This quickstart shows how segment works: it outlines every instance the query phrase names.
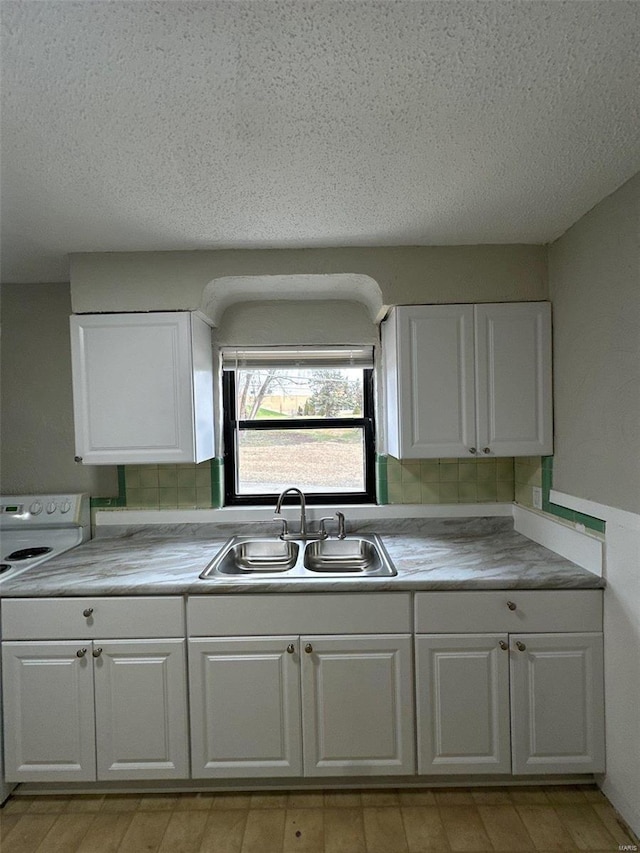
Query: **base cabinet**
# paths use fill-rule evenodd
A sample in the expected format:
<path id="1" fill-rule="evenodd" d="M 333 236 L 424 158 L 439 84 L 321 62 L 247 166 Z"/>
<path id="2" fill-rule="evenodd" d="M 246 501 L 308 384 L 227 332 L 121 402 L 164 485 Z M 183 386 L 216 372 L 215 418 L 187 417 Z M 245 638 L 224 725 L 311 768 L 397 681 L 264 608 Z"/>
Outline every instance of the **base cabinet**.
<path id="1" fill-rule="evenodd" d="M 9 781 L 73 781 L 189 778 L 184 639 L 128 641 L 97 641 L 5 642 L 3 646 L 3 689 L 5 700 L 5 775 Z"/>
<path id="2" fill-rule="evenodd" d="M 302 774 L 300 699 L 300 672 L 297 636 L 272 638 L 204 638 L 189 640 L 192 756 L 192 771 L 195 778 L 220 777 L 298 776 Z"/>
<path id="3" fill-rule="evenodd" d="M 604 732 L 603 639 L 601 633 L 559 634 L 524 634 L 511 637 L 511 701 L 513 774 L 568 773 L 596 773 L 605 771 Z"/>
<path id="4" fill-rule="evenodd" d="M 414 773 L 411 636 L 310 636 L 298 636 L 190 639 L 192 761 L 194 777 L 325 776 L 402 775 Z"/>
<path id="5" fill-rule="evenodd" d="M 601 633 L 550 634 L 441 635 L 419 635 L 416 639 L 418 741 L 418 770 L 420 774 L 480 773 L 546 774 L 595 773 L 604 771 L 604 744 L 603 645 Z"/>
<path id="6" fill-rule="evenodd" d="M 506 634 L 501 636 L 485 635 L 420 635 L 416 637 L 418 773 L 428 775 L 483 773 L 509 774 L 511 770 L 509 695 L 509 672 L 508 639 Z"/>

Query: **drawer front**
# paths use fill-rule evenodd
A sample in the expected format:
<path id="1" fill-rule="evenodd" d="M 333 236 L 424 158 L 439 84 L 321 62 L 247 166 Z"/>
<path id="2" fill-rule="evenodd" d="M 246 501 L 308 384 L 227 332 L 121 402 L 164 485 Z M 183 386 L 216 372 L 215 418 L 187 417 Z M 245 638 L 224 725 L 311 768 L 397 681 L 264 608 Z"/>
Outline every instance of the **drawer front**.
<path id="1" fill-rule="evenodd" d="M 56 639 L 72 638 L 77 639 L 116 639 L 170 637 L 184 637 L 183 599 L 177 596 L 167 597 L 141 597 L 114 598 L 110 597 L 8 599 L 2 600 L 2 634 L 4 639 L 21 640 Z"/>
<path id="2" fill-rule="evenodd" d="M 509 590 L 504 591 L 465 591 L 417 593 L 415 597 L 415 615 L 416 633 L 425 633 L 480 632 L 484 633 L 505 632 L 545 632 L 602 631 L 602 590 Z"/>
<path id="3" fill-rule="evenodd" d="M 188 598 L 187 611 L 188 633 L 192 636 L 248 636 L 282 634 L 326 634 L 405 633 L 412 631 L 411 593 L 324 594 L 298 594 L 195 596 Z"/>

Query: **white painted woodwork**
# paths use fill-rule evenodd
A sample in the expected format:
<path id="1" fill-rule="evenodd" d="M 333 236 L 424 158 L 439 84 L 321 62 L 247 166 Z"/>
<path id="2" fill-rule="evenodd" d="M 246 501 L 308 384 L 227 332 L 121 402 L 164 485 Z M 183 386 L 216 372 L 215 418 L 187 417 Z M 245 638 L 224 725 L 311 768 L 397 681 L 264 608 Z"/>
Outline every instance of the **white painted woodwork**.
<path id="1" fill-rule="evenodd" d="M 86 639 L 119 639 L 185 636 L 184 604 L 181 596 L 132 596 L 126 597 L 46 598 L 2 599 L 2 631 L 4 639 L 64 639 L 70 636 Z M 86 610 L 92 611 L 88 617 L 83 615 Z"/>
<path id="2" fill-rule="evenodd" d="M 302 772 L 301 726 L 300 715 L 300 665 L 298 637 L 293 636 L 223 639 L 193 639 L 189 641 L 191 716 L 192 773 L 194 778 L 263 777 L 300 776 Z M 292 644 L 296 651 L 292 654 L 287 652 L 287 647 Z"/>
<path id="3" fill-rule="evenodd" d="M 8 781 L 22 782 L 37 781 L 87 781 L 95 779 L 95 741 L 93 671 L 90 643 L 85 645 L 80 640 L 63 642 L 3 642 L 3 677 L 5 756 L 5 774 Z M 87 648 L 84 658 L 77 658 L 76 651 Z"/>
<path id="4" fill-rule="evenodd" d="M 387 452 L 399 458 L 459 457 L 464 458 L 550 454 L 552 450 L 551 318 L 549 302 L 467 305 L 399 306 L 393 310 L 381 328 L 384 353 L 386 436 Z"/>
<path id="5" fill-rule="evenodd" d="M 214 456 L 213 429 L 213 373 L 210 329 L 200 318 L 188 312 L 159 312 L 154 313 L 75 315 L 70 318 L 76 455 L 86 464 L 131 464 L 199 462 Z"/>
<path id="6" fill-rule="evenodd" d="M 301 638 L 304 770 L 306 776 L 406 775 L 415 773 L 414 748 L 413 684 L 411 636 L 307 636 Z M 309 653 L 304 650 L 308 643 L 313 650 Z"/>
<path id="7" fill-rule="evenodd" d="M 497 632 L 602 631 L 602 590 L 514 590 L 502 591 L 465 591 L 419 592 L 415 594 L 415 633 L 490 633 Z M 509 607 L 509 602 L 516 607 L 512 611 Z"/>
<path id="8" fill-rule="evenodd" d="M 509 652 L 499 646 L 501 641 L 508 650 L 507 635 L 441 635 L 417 635 L 416 640 L 416 688 L 418 773 L 426 775 L 444 775 L 474 773 L 511 773 L 509 695 Z"/>
<path id="9" fill-rule="evenodd" d="M 551 306 L 548 302 L 517 303 L 480 304 L 475 306 L 476 420 L 477 427 L 476 440 L 479 451 L 489 447 L 491 456 L 548 455 L 553 451 L 552 431 Z"/>
<path id="10" fill-rule="evenodd" d="M 439 305 L 435 306 L 405 306 L 394 309 L 382 328 L 382 343 L 385 350 L 387 437 L 387 452 L 399 458 L 420 458 L 470 456 L 470 448 L 475 447 L 473 305 Z"/>
<path id="11" fill-rule="evenodd" d="M 523 634 L 510 636 L 513 774 L 576 773 L 597 773 L 605 770 L 604 738 L 603 634 Z M 525 650 L 519 650 L 517 643 L 524 644 Z"/>
<path id="12" fill-rule="evenodd" d="M 412 604 L 411 593 L 345 593 L 308 593 L 252 595 L 243 594 L 218 596 L 212 595 L 190 596 L 187 605 L 187 622 L 189 636 L 230 636 L 317 633 L 331 634 L 364 633 L 403 633 L 412 631 Z"/>
<path id="13" fill-rule="evenodd" d="M 152 779 L 180 779 L 189 777 L 189 744 L 186 681 L 185 639 L 121 641 L 97 640 L 93 643 L 94 652 L 102 650 L 98 657 L 93 658 L 95 690 L 97 773 L 98 780 Z"/>

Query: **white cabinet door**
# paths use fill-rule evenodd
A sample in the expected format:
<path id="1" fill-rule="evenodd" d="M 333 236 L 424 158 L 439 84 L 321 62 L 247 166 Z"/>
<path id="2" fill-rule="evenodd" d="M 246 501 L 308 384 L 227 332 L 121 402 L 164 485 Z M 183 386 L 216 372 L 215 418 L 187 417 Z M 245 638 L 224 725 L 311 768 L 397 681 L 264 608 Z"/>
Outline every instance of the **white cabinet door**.
<path id="1" fill-rule="evenodd" d="M 300 678 L 299 639 L 295 636 L 245 638 L 193 639 L 189 640 L 192 756 L 192 774 L 194 778 L 215 777 L 255 777 L 298 776 L 302 774 L 300 713 Z"/>
<path id="2" fill-rule="evenodd" d="M 551 304 L 542 302 L 521 303 L 482 304 L 474 306 L 475 316 L 477 448 L 480 454 L 490 456 L 547 455 L 552 453 L 551 322 Z"/>
<path id="3" fill-rule="evenodd" d="M 398 458 L 505 456 L 550 454 L 552 450 L 551 321 L 549 302 L 468 305 L 402 306 L 394 309 L 382 327 L 385 383 L 386 437 L 387 452 Z"/>
<path id="4" fill-rule="evenodd" d="M 440 305 L 398 307 L 382 327 L 386 381 L 387 451 L 398 458 L 421 458 L 469 456 L 475 445 L 473 305 Z"/>
<path id="5" fill-rule="evenodd" d="M 512 635 L 510 639 L 512 714 L 513 774 L 564 773 L 595 773 L 604 771 L 604 706 L 603 683 L 603 634 L 534 634 Z"/>
<path id="6" fill-rule="evenodd" d="M 416 642 L 418 773 L 425 774 L 509 773 L 511 769 L 509 718 L 509 661 L 507 635 L 441 635 L 417 635 Z"/>
<path id="7" fill-rule="evenodd" d="M 309 636 L 301 638 L 303 709 L 304 768 L 306 776 L 348 776 L 414 774 L 413 674 L 412 669 L 411 637 L 407 635 L 373 635 L 369 636 Z"/>
<path id="8" fill-rule="evenodd" d="M 172 463 L 197 462 L 213 457 L 213 401 L 211 335 L 209 327 L 197 317 L 185 311 L 141 314 L 74 315 L 70 318 L 76 454 L 86 464 Z"/>
<path id="9" fill-rule="evenodd" d="M 97 778 L 103 780 L 189 778 L 185 643 L 182 639 L 166 640 L 110 641 L 94 641 L 93 647 L 95 675 Z"/>
<path id="10" fill-rule="evenodd" d="M 93 675 L 91 644 L 81 641 L 56 641 L 52 642 L 4 642 L 3 647 L 3 679 L 5 742 L 5 773 L 8 781 L 87 781 L 95 779 L 95 741 Z"/>

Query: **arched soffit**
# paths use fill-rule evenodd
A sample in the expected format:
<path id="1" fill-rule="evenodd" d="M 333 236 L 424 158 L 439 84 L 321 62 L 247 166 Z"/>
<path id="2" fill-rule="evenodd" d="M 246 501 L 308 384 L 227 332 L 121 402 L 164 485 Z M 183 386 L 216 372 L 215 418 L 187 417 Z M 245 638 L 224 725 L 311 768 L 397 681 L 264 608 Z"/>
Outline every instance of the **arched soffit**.
<path id="1" fill-rule="evenodd" d="M 253 276 L 231 276 L 215 279 L 208 283 L 204 289 L 199 311 L 211 321 L 214 326 L 219 326 L 222 317 L 227 308 L 236 303 L 250 301 L 344 300 L 352 302 L 359 302 L 365 305 L 373 322 L 377 324 L 384 316 L 388 307 L 383 305 L 382 292 L 377 282 L 368 275 L 344 274 Z"/>

